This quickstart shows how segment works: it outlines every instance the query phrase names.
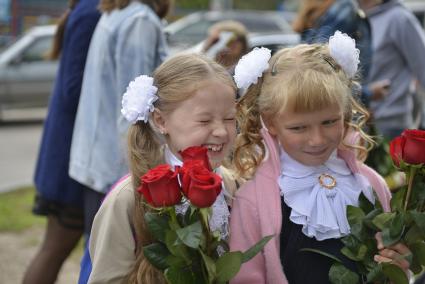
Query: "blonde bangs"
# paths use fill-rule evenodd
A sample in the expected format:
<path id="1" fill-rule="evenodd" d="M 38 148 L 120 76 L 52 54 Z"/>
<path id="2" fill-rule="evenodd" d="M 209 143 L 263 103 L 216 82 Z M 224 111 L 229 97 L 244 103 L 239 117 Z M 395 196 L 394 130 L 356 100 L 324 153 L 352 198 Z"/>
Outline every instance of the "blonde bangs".
<path id="1" fill-rule="evenodd" d="M 285 73 L 286 77 L 280 76 L 270 76 L 268 80 L 274 80 L 273 84 L 264 84 L 261 92 L 269 95 L 259 97 L 259 105 L 261 113 L 268 117 L 272 117 L 281 113 L 289 109 L 295 112 L 305 112 L 316 111 L 327 107 L 331 105 L 339 105 L 345 112 L 346 101 L 347 95 L 350 91 L 348 87 L 335 78 L 335 74 L 327 74 L 310 69 L 305 70 L 294 70 L 290 73 Z"/>
<path id="2" fill-rule="evenodd" d="M 349 91 L 348 87 L 340 82 L 340 80 L 336 80 L 335 75 L 331 74 L 327 74 L 310 69 L 294 75 L 288 83 L 288 89 L 289 102 L 288 106 L 292 108 L 293 111 L 298 112 L 304 112 L 318 110 L 325 108 L 331 105 L 339 105 L 342 109 L 346 104 L 345 99 Z"/>

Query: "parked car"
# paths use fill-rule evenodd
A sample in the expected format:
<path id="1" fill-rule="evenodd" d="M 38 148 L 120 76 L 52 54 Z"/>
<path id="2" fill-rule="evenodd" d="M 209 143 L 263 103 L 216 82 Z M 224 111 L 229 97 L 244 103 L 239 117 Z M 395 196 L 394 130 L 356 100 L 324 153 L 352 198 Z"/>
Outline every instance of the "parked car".
<path id="1" fill-rule="evenodd" d="M 170 47 L 172 53 L 186 49 L 198 43 L 206 38 L 210 26 L 217 22 L 225 20 L 235 20 L 244 24 L 250 33 L 255 33 L 259 34 L 266 33 L 283 33 L 281 34 L 293 33 L 292 29 L 287 19 L 291 19 L 290 12 L 264 11 L 232 10 L 230 11 L 211 11 L 197 12 L 184 17 L 168 25 L 165 29 Z"/>
<path id="2" fill-rule="evenodd" d="M 282 34 L 281 32 L 276 34 L 248 34 L 248 41 L 249 49 L 252 49 L 256 47 L 265 47 L 271 50 L 272 54 L 273 54 L 278 50 L 285 47 L 293 46 L 299 44 L 301 39 L 299 34 L 295 33 Z M 201 52 L 205 41 L 202 41 L 197 44 L 191 48 L 187 49 L 188 52 Z"/>
<path id="3" fill-rule="evenodd" d="M 16 109 L 46 107 L 48 103 L 49 96 L 51 92 L 53 82 L 57 71 L 58 63 L 56 60 L 50 60 L 46 59 L 46 55 L 51 46 L 56 27 L 53 24 L 48 26 L 41 26 L 32 28 L 24 35 L 0 54 L 0 120 L 5 112 L 10 109 Z"/>

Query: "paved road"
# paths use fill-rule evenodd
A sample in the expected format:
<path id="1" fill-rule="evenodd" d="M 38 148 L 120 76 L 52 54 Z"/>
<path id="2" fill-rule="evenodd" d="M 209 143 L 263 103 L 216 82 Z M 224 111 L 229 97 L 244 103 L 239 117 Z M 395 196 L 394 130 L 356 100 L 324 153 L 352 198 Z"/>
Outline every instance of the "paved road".
<path id="1" fill-rule="evenodd" d="M 0 192 L 10 191 L 18 187 L 33 184 L 32 179 L 39 146 L 42 129 L 42 121 L 32 121 L 30 122 L 10 122 L 0 124 Z"/>

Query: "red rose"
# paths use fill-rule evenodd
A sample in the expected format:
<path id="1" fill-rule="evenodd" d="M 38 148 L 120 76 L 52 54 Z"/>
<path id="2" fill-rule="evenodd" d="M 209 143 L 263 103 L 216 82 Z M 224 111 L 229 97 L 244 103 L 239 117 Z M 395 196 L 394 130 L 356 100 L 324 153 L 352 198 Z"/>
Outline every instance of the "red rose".
<path id="1" fill-rule="evenodd" d="M 222 181 L 220 177 L 214 173 L 210 171 L 202 164 L 197 161 L 191 161 L 184 164 L 181 172 L 182 174 L 182 190 L 185 195 L 189 200 L 191 204 L 199 208 L 210 207 L 215 201 L 217 197 L 220 193 L 222 188 L 221 183 Z"/>
<path id="2" fill-rule="evenodd" d="M 199 160 L 203 162 L 205 167 L 209 170 L 211 171 L 212 170 L 209 162 L 208 154 L 207 156 L 208 149 L 204 147 L 198 146 L 194 146 L 187 148 L 184 150 L 179 152 L 183 159 L 183 162 L 186 162 L 190 160 Z"/>
<path id="3" fill-rule="evenodd" d="M 178 204 L 181 200 L 182 196 L 179 183 L 177 178 L 178 172 L 172 172 L 170 165 L 160 165 L 150 170 L 146 174 L 141 177 L 142 184 L 137 191 L 143 195 L 146 201 L 150 204 L 155 207 L 165 207 L 174 205 Z"/>
<path id="4" fill-rule="evenodd" d="M 397 137 L 390 142 L 390 153 L 395 165 L 399 166 L 401 160 L 409 164 L 425 164 L 425 131 L 417 130 L 404 130 L 402 135 Z"/>

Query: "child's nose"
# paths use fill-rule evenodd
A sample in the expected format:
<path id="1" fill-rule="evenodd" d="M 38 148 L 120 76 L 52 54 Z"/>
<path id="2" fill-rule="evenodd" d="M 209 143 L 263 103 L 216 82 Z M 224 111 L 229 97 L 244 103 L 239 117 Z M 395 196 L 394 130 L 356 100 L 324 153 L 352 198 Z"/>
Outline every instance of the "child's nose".
<path id="1" fill-rule="evenodd" d="M 325 138 L 323 133 L 321 129 L 319 128 L 315 129 L 312 129 L 310 137 L 309 142 L 311 146 L 320 146 L 324 144 L 325 142 Z"/>
<path id="2" fill-rule="evenodd" d="M 218 122 L 214 124 L 213 135 L 218 137 L 222 137 L 227 136 L 228 132 L 226 127 L 224 123 L 222 122 Z"/>

